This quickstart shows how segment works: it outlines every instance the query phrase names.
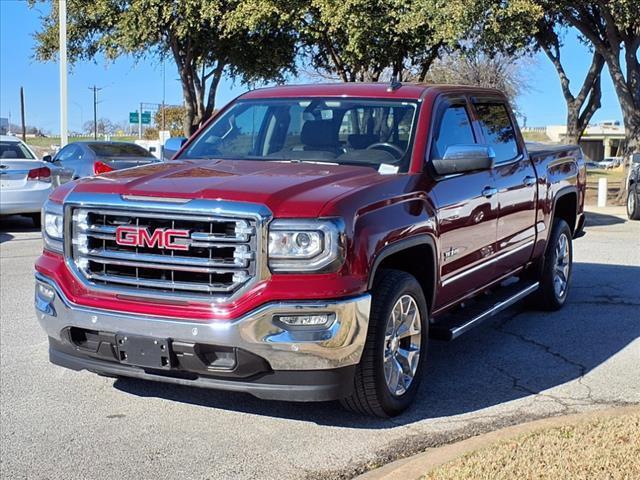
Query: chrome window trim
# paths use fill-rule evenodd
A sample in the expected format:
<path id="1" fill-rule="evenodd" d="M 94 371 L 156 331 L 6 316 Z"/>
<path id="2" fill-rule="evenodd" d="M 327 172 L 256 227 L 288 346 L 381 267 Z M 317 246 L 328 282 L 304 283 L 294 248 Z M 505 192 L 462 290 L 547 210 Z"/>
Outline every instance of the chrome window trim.
<path id="1" fill-rule="evenodd" d="M 513 249 L 503 253 L 489 260 L 450 277 L 442 281 L 442 286 L 446 286 L 466 276 L 476 272 L 501 260 L 524 249 L 532 247 L 536 241 L 528 241 L 528 242 Z"/>
<path id="2" fill-rule="evenodd" d="M 258 282 L 267 280 L 272 276 L 268 266 L 268 225 L 272 218 L 272 213 L 266 206 L 247 202 L 233 202 L 221 200 L 192 199 L 187 202 L 173 203 L 148 197 L 152 200 L 140 200 L 115 194 L 71 192 L 64 201 L 64 239 L 63 252 L 66 265 L 78 280 L 89 290 L 122 295 L 153 299 L 187 300 L 214 304 L 231 302 L 244 294 Z M 74 208 L 82 208 L 109 211 L 144 211 L 146 216 L 150 212 L 178 217 L 201 218 L 224 217 L 232 219 L 249 218 L 255 222 L 256 234 L 256 275 L 231 295 L 214 297 L 209 294 L 181 293 L 128 288 L 113 285 L 103 286 L 90 281 L 79 271 L 73 259 L 72 245 L 73 223 L 72 213 Z"/>

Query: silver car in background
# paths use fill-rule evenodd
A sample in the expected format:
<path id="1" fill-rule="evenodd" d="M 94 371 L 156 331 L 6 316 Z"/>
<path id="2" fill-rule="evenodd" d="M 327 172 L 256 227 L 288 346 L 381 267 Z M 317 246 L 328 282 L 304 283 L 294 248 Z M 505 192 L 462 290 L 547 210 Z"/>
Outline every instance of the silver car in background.
<path id="1" fill-rule="evenodd" d="M 61 149 L 52 157 L 48 155 L 42 158 L 48 163 L 71 172 L 72 180 L 107 173 L 114 170 L 119 170 L 161 161 L 153 156 L 148 150 L 134 143 L 107 141 L 80 141 L 71 143 Z"/>
<path id="2" fill-rule="evenodd" d="M 32 218 L 37 227 L 40 223 L 40 210 L 52 190 L 62 183 L 69 180 L 71 176 L 63 170 L 38 159 L 32 150 L 18 138 L 12 136 L 0 135 L 0 215 L 24 215 Z"/>

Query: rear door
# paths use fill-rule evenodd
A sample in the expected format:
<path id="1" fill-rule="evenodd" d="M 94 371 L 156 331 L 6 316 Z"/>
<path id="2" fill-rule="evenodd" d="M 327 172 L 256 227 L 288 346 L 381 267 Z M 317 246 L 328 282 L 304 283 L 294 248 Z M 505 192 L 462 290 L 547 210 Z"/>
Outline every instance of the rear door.
<path id="1" fill-rule="evenodd" d="M 536 235 L 535 224 L 537 193 L 536 174 L 532 163 L 517 132 L 515 121 L 505 100 L 499 97 L 490 98 L 473 98 L 473 104 L 483 138 L 483 142 L 493 148 L 496 154 L 494 172 L 498 203 L 497 239 L 495 268 L 498 276 L 504 276 L 524 265 L 530 258 L 533 251 Z"/>
<path id="2" fill-rule="evenodd" d="M 440 270 L 441 288 L 435 305 L 436 309 L 446 306 L 491 282 L 495 276 L 495 270 L 491 260 L 495 253 L 498 203 L 496 195 L 493 194 L 495 181 L 491 170 L 486 170 L 436 177 L 431 191 L 437 214 L 441 256 L 439 260 Z M 436 105 L 429 156 L 430 160 L 442 158 L 448 146 L 455 145 L 466 145 L 479 143 L 479 135 L 472 122 L 468 103 L 465 97 L 447 97 Z"/>

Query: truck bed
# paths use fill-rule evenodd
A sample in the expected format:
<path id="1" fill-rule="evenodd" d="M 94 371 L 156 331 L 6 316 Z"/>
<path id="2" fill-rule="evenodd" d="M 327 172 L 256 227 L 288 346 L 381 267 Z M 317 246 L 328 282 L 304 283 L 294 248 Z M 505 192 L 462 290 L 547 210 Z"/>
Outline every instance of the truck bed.
<path id="1" fill-rule="evenodd" d="M 577 158 L 581 155 L 581 151 L 579 145 L 551 144 L 547 144 L 534 142 L 528 143 L 527 141 L 526 146 L 529 153 L 532 157 L 542 157 L 553 156 L 558 158 L 562 156 L 572 156 Z"/>

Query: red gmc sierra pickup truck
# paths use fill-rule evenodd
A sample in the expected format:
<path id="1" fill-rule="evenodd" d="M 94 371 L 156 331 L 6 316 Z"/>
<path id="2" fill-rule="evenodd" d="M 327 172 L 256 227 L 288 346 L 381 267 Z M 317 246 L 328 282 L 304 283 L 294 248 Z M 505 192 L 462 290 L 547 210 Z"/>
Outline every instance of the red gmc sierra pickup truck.
<path id="1" fill-rule="evenodd" d="M 233 101 L 184 143 L 171 161 L 118 171 L 65 184 L 53 192 L 43 210 L 44 251 L 37 261 L 35 302 L 38 319 L 48 336 L 51 362 L 71 369 L 249 393 L 261 398 L 300 401 L 340 400 L 347 408 L 370 415 L 393 416 L 406 409 L 415 397 L 426 364 L 429 338 L 451 340 L 525 296 L 537 308 L 555 310 L 566 302 L 572 272 L 572 240 L 582 233 L 586 172 L 579 147 L 526 146 L 505 96 L 496 90 L 469 87 L 393 84 L 338 84 L 278 87 L 254 90 Z"/>

